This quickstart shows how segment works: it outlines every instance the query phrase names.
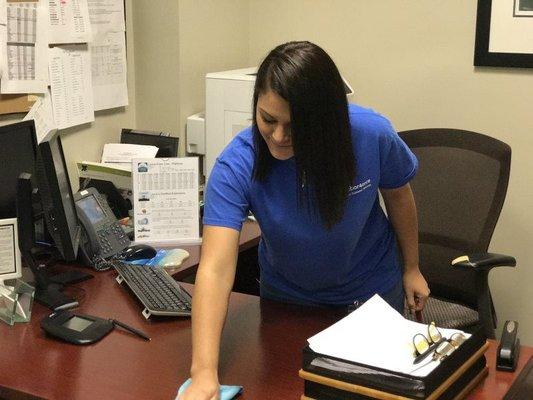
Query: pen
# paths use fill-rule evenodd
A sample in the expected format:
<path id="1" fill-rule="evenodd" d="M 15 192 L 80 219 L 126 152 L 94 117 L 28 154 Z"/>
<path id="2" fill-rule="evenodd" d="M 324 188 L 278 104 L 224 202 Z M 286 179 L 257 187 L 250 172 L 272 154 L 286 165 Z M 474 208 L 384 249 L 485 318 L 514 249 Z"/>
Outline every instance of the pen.
<path id="1" fill-rule="evenodd" d="M 80 304 L 76 301 L 72 301 L 74 302 L 67 303 L 54 308 L 54 311 L 66 310 L 74 308 L 78 306 Z"/>
<path id="2" fill-rule="evenodd" d="M 139 330 L 125 324 L 119 321 L 114 319 L 110 319 L 110 320 L 113 324 L 117 325 L 130 332 L 148 341 L 152 340 L 146 334 Z"/>
<path id="3" fill-rule="evenodd" d="M 443 339 L 440 340 L 431 344 L 425 352 L 416 356 L 413 362 L 413 364 L 417 364 L 423 360 L 432 353 L 435 348 L 441 343 L 442 343 Z"/>

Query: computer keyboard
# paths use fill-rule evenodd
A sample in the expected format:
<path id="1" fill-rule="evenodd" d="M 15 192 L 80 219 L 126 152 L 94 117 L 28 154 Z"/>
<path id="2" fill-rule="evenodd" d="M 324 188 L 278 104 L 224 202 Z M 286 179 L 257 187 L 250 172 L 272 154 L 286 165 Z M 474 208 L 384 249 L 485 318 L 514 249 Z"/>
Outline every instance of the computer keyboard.
<path id="1" fill-rule="evenodd" d="M 120 261 L 113 261 L 113 266 L 119 274 L 116 279 L 119 284 L 126 282 L 137 298 L 141 301 L 145 308 L 142 312 L 143 316 L 148 319 L 151 315 L 170 316 L 191 316 L 191 296 L 168 274 L 160 267 L 128 264 Z"/>

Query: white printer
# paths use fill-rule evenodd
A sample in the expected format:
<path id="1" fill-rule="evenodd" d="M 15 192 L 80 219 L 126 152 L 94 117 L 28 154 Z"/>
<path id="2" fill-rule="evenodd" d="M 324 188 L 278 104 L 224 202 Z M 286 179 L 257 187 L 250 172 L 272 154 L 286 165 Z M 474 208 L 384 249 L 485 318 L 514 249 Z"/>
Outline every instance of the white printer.
<path id="1" fill-rule="evenodd" d="M 217 157 L 234 136 L 252 123 L 252 114 L 253 92 L 257 67 L 212 73 L 206 74 L 205 147 L 205 174 L 207 179 Z"/>

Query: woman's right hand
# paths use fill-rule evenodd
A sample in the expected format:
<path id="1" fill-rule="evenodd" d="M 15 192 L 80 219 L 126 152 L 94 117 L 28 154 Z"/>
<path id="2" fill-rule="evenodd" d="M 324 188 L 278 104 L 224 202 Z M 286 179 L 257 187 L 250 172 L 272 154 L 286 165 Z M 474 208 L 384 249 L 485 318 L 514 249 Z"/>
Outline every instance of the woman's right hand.
<path id="1" fill-rule="evenodd" d="M 218 366 L 221 335 L 228 306 L 229 299 L 235 275 L 239 244 L 239 231 L 231 228 L 205 225 L 203 230 L 201 258 L 196 276 L 192 305 L 192 360 L 190 372 L 192 381 L 190 385 L 177 400 L 219 400 L 220 396 L 219 391 Z"/>
<path id="2" fill-rule="evenodd" d="M 219 383 L 216 374 L 208 372 L 201 372 L 193 375 L 191 383 L 179 397 L 178 400 L 220 400 L 219 393 Z"/>

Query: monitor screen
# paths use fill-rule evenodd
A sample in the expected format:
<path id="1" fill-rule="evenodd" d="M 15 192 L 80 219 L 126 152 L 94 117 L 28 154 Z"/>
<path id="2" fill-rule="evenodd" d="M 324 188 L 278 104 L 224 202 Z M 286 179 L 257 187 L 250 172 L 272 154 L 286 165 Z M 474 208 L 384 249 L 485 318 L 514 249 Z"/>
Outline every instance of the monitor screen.
<path id="1" fill-rule="evenodd" d="M 39 146 L 39 154 L 36 167 L 40 197 L 48 232 L 52 237 L 57 248 L 67 262 L 76 259 L 80 236 L 80 228 L 77 216 L 61 142 L 59 135 L 55 135 L 47 141 L 43 141 Z"/>
<path id="2" fill-rule="evenodd" d="M 145 145 L 152 145 L 158 147 L 159 151 L 157 152 L 156 157 L 161 158 L 177 157 L 178 153 L 179 138 L 168 136 L 162 136 L 158 133 L 149 133 L 145 131 L 137 131 L 130 129 L 122 129 L 121 136 L 121 143 Z"/>
<path id="3" fill-rule="evenodd" d="M 0 193 L 0 219 L 11 218 L 16 217 L 16 201 L 17 179 L 21 173 L 26 172 L 33 175 L 34 169 L 36 149 L 36 139 L 34 121 L 30 120 L 0 127 L 0 150 L 1 180 L 2 183 Z"/>
<path id="4" fill-rule="evenodd" d="M 85 197 L 77 201 L 76 203 L 85 213 L 92 224 L 96 224 L 105 218 L 106 216 L 102 209 L 98 203 L 94 196 L 90 195 L 92 196 Z"/>

